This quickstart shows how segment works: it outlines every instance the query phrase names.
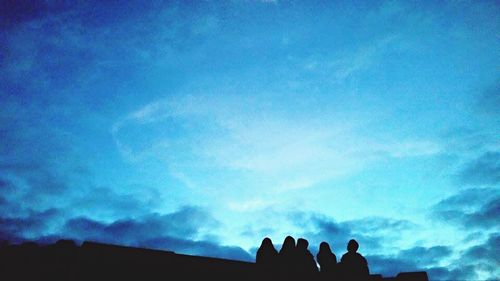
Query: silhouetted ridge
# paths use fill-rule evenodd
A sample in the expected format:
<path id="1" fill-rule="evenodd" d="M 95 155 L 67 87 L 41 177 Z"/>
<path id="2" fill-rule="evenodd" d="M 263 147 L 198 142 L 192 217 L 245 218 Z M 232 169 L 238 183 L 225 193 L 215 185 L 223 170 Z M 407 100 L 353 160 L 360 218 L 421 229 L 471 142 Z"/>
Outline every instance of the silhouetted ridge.
<path id="1" fill-rule="evenodd" d="M 86 241 L 80 247 L 70 240 L 61 240 L 54 244 L 44 246 L 40 246 L 32 242 L 16 245 L 0 244 L 0 280 L 318 280 L 324 277 L 317 272 L 316 263 L 312 264 L 314 257 L 309 253 L 305 239 L 298 239 L 301 250 L 297 251 L 294 238 L 289 245 L 295 247 L 284 251 L 277 252 L 270 239 L 263 242 L 258 252 L 257 259 L 258 263 L 254 263 L 216 258 L 179 254 L 169 251 L 155 250 L 98 243 Z M 390 278 L 384 278 L 380 275 L 371 275 L 367 277 L 371 280 L 427 280 L 427 274 L 423 272 L 409 272 Z M 280 255 L 288 250 L 293 266 L 285 267 L 285 263 L 280 262 Z M 335 275 L 329 278 L 320 280 L 348 280 Z M 321 261 L 320 266 L 325 263 Z"/>

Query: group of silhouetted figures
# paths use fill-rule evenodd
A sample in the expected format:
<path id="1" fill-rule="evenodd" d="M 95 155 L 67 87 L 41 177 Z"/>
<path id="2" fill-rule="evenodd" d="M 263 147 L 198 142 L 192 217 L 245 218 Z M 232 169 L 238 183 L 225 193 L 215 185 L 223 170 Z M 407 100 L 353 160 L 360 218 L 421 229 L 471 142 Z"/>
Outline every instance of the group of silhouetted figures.
<path id="1" fill-rule="evenodd" d="M 299 238 L 296 243 L 293 237 L 287 235 L 279 252 L 275 248 L 270 238 L 263 239 L 262 243 L 256 254 L 256 263 L 260 266 L 261 274 L 266 275 L 262 280 L 288 280 L 292 279 L 303 280 L 354 280 L 358 281 L 368 280 L 370 276 L 367 262 L 365 258 L 357 252 L 359 245 L 356 240 L 350 240 L 347 246 L 347 251 L 338 263 L 335 255 L 331 250 L 328 242 L 321 242 L 319 251 L 316 256 L 316 261 L 308 248 L 309 242 L 303 238 Z M 317 265 L 319 263 L 319 270 Z"/>

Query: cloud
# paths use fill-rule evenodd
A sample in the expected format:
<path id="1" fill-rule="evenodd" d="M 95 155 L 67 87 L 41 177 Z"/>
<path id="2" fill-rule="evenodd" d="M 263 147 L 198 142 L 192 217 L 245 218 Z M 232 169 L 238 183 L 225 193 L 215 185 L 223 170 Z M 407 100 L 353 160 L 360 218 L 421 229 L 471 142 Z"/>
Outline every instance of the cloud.
<path id="1" fill-rule="evenodd" d="M 332 249 L 338 252 L 340 249 L 344 250 L 347 242 L 354 236 L 351 229 L 347 225 L 343 224 L 337 222 L 331 218 L 317 214 L 313 214 L 308 217 L 303 215 L 299 216 L 294 215 L 293 219 L 299 222 L 299 227 L 301 223 L 311 224 L 310 228 L 311 229 L 305 232 L 304 236 L 312 240 L 309 244 L 318 246 L 321 241 L 325 241 L 329 242 Z M 367 244 L 361 244 L 363 246 Z M 355 237 L 358 239 L 360 237 Z"/>
<path id="2" fill-rule="evenodd" d="M 484 244 L 476 245 L 466 250 L 464 255 L 470 259 L 477 262 L 481 262 L 492 263 L 492 265 L 496 265 L 500 264 L 500 234 L 494 232 L 488 239 Z"/>
<path id="3" fill-rule="evenodd" d="M 437 266 L 428 268 L 429 273 L 435 275 L 437 279 L 451 280 L 458 279 L 468 280 L 471 279 L 484 279 L 493 278 L 499 275 L 498 267 L 500 263 L 498 250 L 500 241 L 499 234 L 500 230 L 498 222 L 498 214 L 500 214 L 500 195 L 498 188 L 493 187 L 489 188 L 471 188 L 461 191 L 456 194 L 442 200 L 432 207 L 431 214 L 433 218 L 466 231 L 471 234 L 464 239 L 464 245 L 457 245 L 456 251 L 460 255 L 445 268 Z M 486 240 L 480 241 L 486 235 Z"/>
<path id="4" fill-rule="evenodd" d="M 459 173 L 459 178 L 463 183 L 473 185 L 494 185 L 500 183 L 500 152 L 494 151 L 488 151 L 483 154 L 479 157 L 468 163 L 466 165 Z"/>
<path id="5" fill-rule="evenodd" d="M 203 209 L 191 206 L 185 206 L 174 212 L 166 214 L 150 214 L 135 218 L 124 218 L 106 222 L 84 217 L 76 217 L 63 220 L 61 210 L 51 209 L 41 212 L 31 211 L 26 217 L 0 217 L 0 240 L 15 243 L 19 243 L 27 240 L 36 241 L 40 243 L 52 243 L 60 238 L 71 239 L 78 241 L 95 241 L 105 243 L 142 247 L 176 251 L 180 253 L 249 261 L 253 260 L 249 253 L 237 246 L 219 245 L 219 239 L 211 233 L 220 226 L 219 222 L 212 217 Z"/>
<path id="6" fill-rule="evenodd" d="M 436 268 L 440 265 L 447 262 L 454 252 L 451 247 L 440 245 L 428 247 L 418 246 L 400 249 L 396 246 L 402 238 L 402 233 L 406 231 L 414 231 L 417 226 L 410 221 L 379 217 L 370 217 L 357 220 L 338 222 L 331 218 L 317 214 L 307 214 L 301 213 L 290 216 L 296 221 L 300 222 L 299 226 L 305 231 L 301 234 L 310 240 L 311 250 L 314 252 L 321 241 L 328 241 L 339 260 L 344 252 L 348 240 L 355 238 L 360 244 L 360 253 L 366 256 L 371 273 L 377 273 L 387 276 L 396 276 L 399 272 L 418 271 L 428 271 L 431 280 L 443 280 L 439 277 L 445 277 L 445 281 L 450 276 L 471 276 L 464 273 L 459 274 L 456 272 L 450 273 L 449 268 L 453 265 L 441 268 Z"/>
<path id="7" fill-rule="evenodd" d="M 402 260 L 397 257 L 386 256 L 380 255 L 370 255 L 366 256 L 370 272 L 371 273 L 376 273 L 381 274 L 384 276 L 394 276 L 401 272 L 420 270 L 414 262 L 410 260 Z"/>
<path id="8" fill-rule="evenodd" d="M 422 268 L 438 264 L 451 255 L 454 252 L 449 247 L 443 246 L 435 246 L 426 248 L 426 247 L 417 246 L 412 248 L 400 251 L 397 255 L 398 259 L 405 260 L 411 260 L 417 265 Z"/>
<path id="9" fill-rule="evenodd" d="M 462 252 L 458 258 L 453 258 L 455 252 L 452 248 L 445 246 L 422 247 L 420 246 L 402 250 L 393 255 L 370 255 L 366 256 L 371 273 L 380 273 L 385 276 L 395 276 L 398 272 L 417 271 L 427 271 L 430 280 L 472 280 L 493 278 L 498 275 L 498 256 L 493 256 L 499 252 L 493 247 L 498 246 L 498 242 L 490 238 L 487 243 L 472 247 Z"/>
<path id="10" fill-rule="evenodd" d="M 456 267 L 450 270 L 448 267 L 434 267 L 426 269 L 429 275 L 430 280 L 477 280 L 478 276 L 475 271 L 475 267 L 471 265 L 462 266 Z"/>
<path id="11" fill-rule="evenodd" d="M 498 244 L 500 240 L 498 234 L 494 232 L 483 242 L 465 245 L 461 248 L 448 245 L 438 245 L 428 246 L 416 245 L 412 247 L 398 247 L 399 241 L 403 239 L 403 231 L 414 232 L 418 225 L 408 221 L 389 218 L 371 217 L 355 220 L 338 222 L 332 218 L 320 214 L 297 212 L 289 214 L 288 218 L 293 221 L 298 228 L 297 237 L 304 237 L 310 241 L 310 250 L 315 253 L 320 242 L 327 241 L 331 246 L 338 259 L 345 251 L 347 240 L 354 238 L 360 243 L 360 252 L 367 258 L 371 273 L 379 273 L 385 276 L 396 276 L 399 272 L 418 271 L 427 271 L 431 280 L 457 280 L 486 279 L 497 276 L 498 254 Z M 469 198 L 480 206 L 482 197 L 487 194 L 494 194 L 494 192 L 478 189 L 465 192 L 466 196 L 452 196 L 442 205 L 457 206 L 462 206 Z"/>
<path id="12" fill-rule="evenodd" d="M 391 251 L 402 237 L 403 232 L 414 230 L 416 225 L 409 221 L 390 218 L 378 217 L 368 217 L 356 220 L 350 220 L 338 222 L 333 218 L 321 214 L 313 213 L 294 212 L 288 215 L 288 219 L 298 227 L 298 233 L 309 240 L 312 249 L 317 250 L 318 245 L 323 241 L 328 242 L 339 258 L 346 250 L 347 242 L 351 239 L 356 239 L 360 245 L 360 252 L 371 254 L 381 251 Z"/>
<path id="13" fill-rule="evenodd" d="M 450 223 L 465 229 L 498 229 L 498 215 L 500 212 L 500 197 L 498 188 L 470 188 L 442 200 L 432 207 L 431 216 L 446 223 Z"/>
<path id="14" fill-rule="evenodd" d="M 482 243 L 473 245 L 460 252 L 460 256 L 449 265 L 448 278 L 449 280 L 458 279 L 468 280 L 473 279 L 493 280 L 500 275 L 499 267 L 500 263 L 499 255 L 500 237 L 498 232 L 494 233 L 491 233 L 487 239 Z"/>
<path id="15" fill-rule="evenodd" d="M 472 264 L 480 271 L 489 272 L 493 276 L 499 276 L 500 272 L 499 266 L 500 264 L 500 233 L 494 233 L 482 244 L 476 245 L 469 248 L 464 252 L 463 257 L 464 263 Z"/>
<path id="16" fill-rule="evenodd" d="M 212 235 L 206 235 L 219 226 L 219 222 L 214 219 L 201 209 L 194 207 L 185 207 L 177 211 L 166 215 L 152 214 L 139 218 L 128 218 L 106 223 L 83 217 L 70 219 L 65 224 L 62 232 L 73 239 L 94 241 L 124 245 L 176 251 L 180 253 L 249 261 L 253 260 L 249 253 L 239 247 L 219 245 L 216 237 Z"/>
<path id="17" fill-rule="evenodd" d="M 56 209 L 49 209 L 39 212 L 30 210 L 27 215 L 20 217 L 10 217 L 0 216 L 0 240 L 6 240 L 12 242 L 19 242 L 28 239 L 37 239 L 45 234 L 54 222 L 59 215 L 60 217 L 60 211 Z"/>
<path id="18" fill-rule="evenodd" d="M 27 207 L 36 211 L 40 211 L 50 208 L 59 208 L 64 202 L 61 198 L 71 193 L 88 181 L 87 176 L 84 172 L 85 166 L 69 132 L 52 124 L 52 118 L 58 119 L 62 117 L 53 111 L 45 112 L 41 104 L 34 101 L 27 105 L 23 105 L 22 98 L 17 102 L 5 99 L 6 108 L 0 111 L 0 137 L 2 141 L 0 145 L 0 179 L 4 182 L 8 182 L 7 186 L 3 185 L 3 196 L 8 202 L 1 207 L 4 214 L 18 216 L 22 216 Z"/>
<path id="19" fill-rule="evenodd" d="M 119 242 L 130 244 L 142 240 L 152 239 L 167 234 L 174 237 L 197 238 L 205 230 L 210 230 L 216 228 L 219 224 L 216 220 L 209 216 L 207 212 L 197 207 L 184 207 L 172 213 L 162 215 L 158 214 L 150 214 L 137 218 L 128 218 L 116 220 L 111 223 L 106 223 L 83 217 L 73 218 L 67 221 L 63 228 L 63 232 L 80 239 L 86 239 L 106 241 L 111 242 L 115 240 L 119 237 Z"/>

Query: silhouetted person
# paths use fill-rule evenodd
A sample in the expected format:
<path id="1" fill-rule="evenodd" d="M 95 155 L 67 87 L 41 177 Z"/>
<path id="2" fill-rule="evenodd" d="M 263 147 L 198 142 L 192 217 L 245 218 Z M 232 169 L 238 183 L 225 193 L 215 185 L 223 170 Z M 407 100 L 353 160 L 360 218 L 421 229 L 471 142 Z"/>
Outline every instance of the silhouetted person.
<path id="1" fill-rule="evenodd" d="M 326 242 L 322 242 L 318 253 L 316 257 L 317 257 L 317 261 L 320 266 L 320 272 L 321 280 L 331 280 L 336 279 L 337 275 L 336 269 L 337 265 L 336 255 L 331 251 L 330 245 Z"/>
<path id="2" fill-rule="evenodd" d="M 278 253 L 273 244 L 270 238 L 265 237 L 263 240 L 256 254 L 256 262 L 259 267 L 259 276 L 261 280 L 272 280 L 276 278 L 278 273 Z"/>
<path id="3" fill-rule="evenodd" d="M 297 239 L 296 254 L 296 259 L 295 261 L 298 274 L 303 280 L 309 280 L 315 276 L 318 270 L 316 263 L 313 256 L 308 249 L 309 244 L 307 240 L 302 238 Z"/>
<path id="4" fill-rule="evenodd" d="M 285 239 L 279 252 L 279 266 L 280 276 L 282 280 L 286 280 L 294 276 L 296 272 L 295 262 L 296 260 L 296 248 L 295 239 L 288 235 Z"/>
<path id="5" fill-rule="evenodd" d="M 342 275 L 344 280 L 351 280 L 360 281 L 369 279 L 369 271 L 367 262 L 365 258 L 357 252 L 359 244 L 353 239 L 348 242 L 347 248 L 348 252 L 342 256 L 341 261 Z"/>
<path id="6" fill-rule="evenodd" d="M 276 265 L 278 257 L 278 253 L 273 244 L 271 239 L 266 237 L 267 238 L 264 238 L 257 252 L 256 257 L 256 262 L 257 264 L 268 265 Z"/>

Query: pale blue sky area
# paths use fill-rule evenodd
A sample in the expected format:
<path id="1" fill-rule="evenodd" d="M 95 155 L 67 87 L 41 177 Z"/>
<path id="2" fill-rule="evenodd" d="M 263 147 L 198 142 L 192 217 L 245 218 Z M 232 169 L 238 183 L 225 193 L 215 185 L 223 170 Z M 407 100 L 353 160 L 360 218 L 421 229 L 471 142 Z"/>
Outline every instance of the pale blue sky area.
<path id="1" fill-rule="evenodd" d="M 173 250 L 182 253 L 251 260 L 262 238 L 270 236 L 278 248 L 286 235 L 308 238 L 314 255 L 320 242 L 328 240 L 338 258 L 343 254 L 348 239 L 357 239 L 373 273 L 393 275 L 400 271 L 427 270 L 433 280 L 498 278 L 500 238 L 497 218 L 500 213 L 500 77 L 500 8 L 497 1 L 229 1 L 101 1 L 80 3 L 53 1 L 17 1 L 0 3 L 0 238 L 14 243 L 26 240 L 52 241 L 61 237 Z"/>

